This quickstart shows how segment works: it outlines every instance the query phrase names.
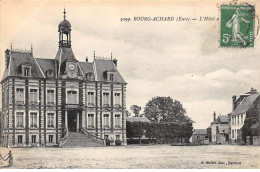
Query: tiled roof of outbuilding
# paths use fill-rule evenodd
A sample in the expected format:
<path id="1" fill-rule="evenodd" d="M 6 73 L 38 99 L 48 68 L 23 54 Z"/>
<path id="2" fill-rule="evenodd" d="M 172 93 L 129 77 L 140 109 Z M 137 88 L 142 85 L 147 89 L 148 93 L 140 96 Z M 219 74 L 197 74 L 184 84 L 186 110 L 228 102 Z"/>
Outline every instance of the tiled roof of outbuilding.
<path id="1" fill-rule="evenodd" d="M 194 136 L 194 134 L 199 135 L 207 135 L 207 129 L 195 129 L 193 133 Z"/>
<path id="2" fill-rule="evenodd" d="M 238 106 L 231 114 L 232 115 L 238 115 L 246 113 L 256 100 L 259 96 L 260 95 L 259 93 L 257 94 L 253 94 L 245 98 L 244 99 Z"/>

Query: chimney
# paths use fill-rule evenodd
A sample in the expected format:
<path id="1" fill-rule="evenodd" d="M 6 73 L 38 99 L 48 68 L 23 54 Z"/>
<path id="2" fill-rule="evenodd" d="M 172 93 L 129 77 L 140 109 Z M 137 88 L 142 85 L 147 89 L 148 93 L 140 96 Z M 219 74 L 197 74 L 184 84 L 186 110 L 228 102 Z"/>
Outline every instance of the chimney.
<path id="1" fill-rule="evenodd" d="M 114 58 L 113 61 L 113 62 L 117 68 L 117 62 L 118 60 Z"/>
<path id="2" fill-rule="evenodd" d="M 248 93 L 253 94 L 257 94 L 257 92 L 258 94 L 257 89 L 251 88 L 250 92 Z"/>
<path id="3" fill-rule="evenodd" d="M 233 112 L 236 108 L 236 95 L 232 96 L 232 110 Z"/>
<path id="4" fill-rule="evenodd" d="M 88 57 L 86 57 L 86 62 L 88 62 Z"/>
<path id="5" fill-rule="evenodd" d="M 10 50 L 8 49 L 6 49 L 5 54 L 5 68 L 8 68 L 10 60 Z"/>
<path id="6" fill-rule="evenodd" d="M 217 121 L 216 120 L 216 114 L 214 110 L 213 117 L 213 122 Z"/>

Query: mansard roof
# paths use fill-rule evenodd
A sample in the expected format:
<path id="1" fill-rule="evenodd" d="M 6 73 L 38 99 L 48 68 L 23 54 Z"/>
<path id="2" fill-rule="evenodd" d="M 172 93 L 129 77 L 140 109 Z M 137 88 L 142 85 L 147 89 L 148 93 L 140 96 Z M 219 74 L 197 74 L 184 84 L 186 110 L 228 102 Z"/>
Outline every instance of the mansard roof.
<path id="1" fill-rule="evenodd" d="M 64 62 L 68 60 L 76 61 L 76 59 L 73 52 L 71 48 L 65 47 L 59 47 L 57 54 L 55 59 L 58 61 L 59 68 L 60 66 L 63 62 Z"/>
<path id="2" fill-rule="evenodd" d="M 40 58 L 36 58 L 37 61 L 44 74 L 46 75 L 47 71 L 49 70 L 53 70 L 54 74 L 55 79 L 57 74 L 56 71 L 57 71 L 55 65 L 55 59 L 48 59 Z"/>
<path id="3" fill-rule="evenodd" d="M 84 75 L 84 76 L 88 73 L 93 73 L 94 75 L 93 63 L 87 62 L 79 62 L 79 64 L 81 68 Z"/>
<path id="4" fill-rule="evenodd" d="M 108 71 L 114 71 L 114 82 L 122 83 L 126 83 L 125 81 L 117 69 L 117 68 L 112 60 L 104 59 L 95 59 L 94 62 L 95 76 L 97 81 L 106 81 L 106 78 L 104 77 L 104 73 Z"/>
<path id="5" fill-rule="evenodd" d="M 20 76 L 21 72 L 20 73 L 21 67 L 21 65 L 27 65 L 31 66 L 31 76 L 33 77 L 40 78 L 44 78 L 45 76 L 39 66 L 36 60 L 31 52 L 13 51 L 11 51 L 10 56 L 10 62 L 8 68 L 5 69 L 4 74 L 2 79 L 4 79 L 9 76 Z"/>
<path id="6" fill-rule="evenodd" d="M 254 103 L 259 96 L 260 95 L 259 93 L 257 94 L 253 94 L 249 96 L 244 98 L 242 101 L 237 107 L 231 114 L 232 115 L 238 115 L 246 113 Z"/>

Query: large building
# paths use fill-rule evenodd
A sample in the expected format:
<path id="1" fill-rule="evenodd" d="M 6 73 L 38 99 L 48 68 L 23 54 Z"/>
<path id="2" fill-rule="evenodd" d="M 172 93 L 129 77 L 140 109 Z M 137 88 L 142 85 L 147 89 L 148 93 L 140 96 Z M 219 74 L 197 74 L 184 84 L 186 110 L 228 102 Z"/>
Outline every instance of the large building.
<path id="1" fill-rule="evenodd" d="M 3 77 L 1 82 L 2 88 L 2 124 L 3 128 L 2 135 L 2 144 L 5 146 L 15 147 L 20 146 L 52 146 L 60 144 L 64 136 L 64 131 L 75 132 L 79 132 L 83 130 L 91 136 L 103 139 L 115 140 L 123 145 L 126 145 L 126 121 L 125 117 L 126 107 L 126 83 L 117 68 L 117 60 L 110 58 L 105 59 L 94 56 L 93 62 L 88 62 L 87 58 L 85 63 L 78 61 L 74 55 L 71 46 L 71 24 L 66 18 L 66 13 L 64 9 L 64 20 L 58 25 L 59 39 L 59 45 L 56 57 L 52 59 L 40 58 L 35 58 L 32 50 L 26 51 L 16 50 L 12 48 L 5 51 L 5 68 Z"/>
<path id="2" fill-rule="evenodd" d="M 236 143 L 241 144 L 245 142 L 242 139 L 242 135 L 241 128 L 243 127 L 245 119 L 250 117 L 254 117 L 259 121 L 260 119 L 260 95 L 257 91 L 257 90 L 252 88 L 250 91 L 244 94 L 241 94 L 238 98 L 235 96 L 232 97 L 233 110 L 231 114 L 230 115 L 230 138 L 231 144 L 235 144 Z M 258 141 L 260 138 L 258 134 L 258 136 Z M 259 127 L 259 122 L 258 124 Z"/>

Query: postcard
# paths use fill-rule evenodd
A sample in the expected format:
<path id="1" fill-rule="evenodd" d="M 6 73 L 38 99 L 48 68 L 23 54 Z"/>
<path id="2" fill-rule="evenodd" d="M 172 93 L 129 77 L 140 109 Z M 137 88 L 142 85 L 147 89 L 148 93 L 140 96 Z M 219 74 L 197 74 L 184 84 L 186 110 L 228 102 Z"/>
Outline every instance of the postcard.
<path id="1" fill-rule="evenodd" d="M 212 0 L 124 1 L 90 1 L 86 0 L 66 1 L 55 1 L 1 0 L 0 5 L 0 63 L 1 87 L 0 96 L 0 168 L 5 169 L 214 169 L 260 169 L 260 45 L 259 26 L 260 2 L 256 0 Z"/>

